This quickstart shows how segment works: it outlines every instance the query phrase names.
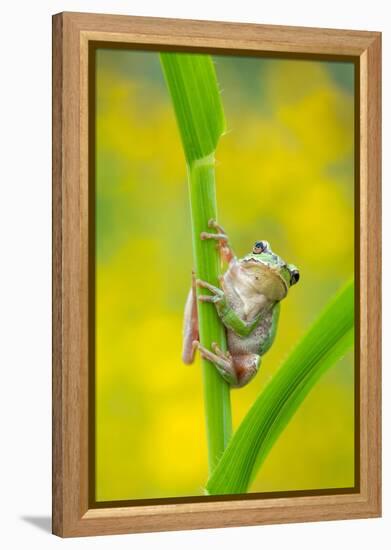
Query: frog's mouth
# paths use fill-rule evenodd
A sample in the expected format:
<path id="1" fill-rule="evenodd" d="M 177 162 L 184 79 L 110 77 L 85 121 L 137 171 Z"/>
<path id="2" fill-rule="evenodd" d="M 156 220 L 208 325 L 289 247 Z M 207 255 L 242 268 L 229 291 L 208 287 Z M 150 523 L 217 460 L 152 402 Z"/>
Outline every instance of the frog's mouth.
<path id="1" fill-rule="evenodd" d="M 265 295 L 270 301 L 280 301 L 288 294 L 288 286 L 287 282 L 282 275 L 278 266 L 271 265 L 255 259 L 249 259 L 242 263 L 242 267 L 247 276 L 252 287 L 259 293 Z"/>

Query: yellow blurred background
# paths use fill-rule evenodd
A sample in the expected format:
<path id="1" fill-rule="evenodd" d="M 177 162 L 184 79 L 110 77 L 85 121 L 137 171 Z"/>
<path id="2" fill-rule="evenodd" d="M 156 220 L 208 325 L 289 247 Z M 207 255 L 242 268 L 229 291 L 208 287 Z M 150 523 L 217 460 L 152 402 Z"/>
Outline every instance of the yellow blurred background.
<path id="1" fill-rule="evenodd" d="M 158 53 L 99 48 L 96 61 L 96 497 L 100 501 L 202 495 L 207 476 L 207 457 L 200 363 L 185 367 L 181 362 L 182 311 L 191 279 L 192 259 L 190 226 L 185 163 L 173 111 L 159 65 Z M 217 76 L 221 87 L 228 128 L 218 147 L 216 173 L 219 220 L 228 232 L 238 257 L 249 253 L 255 240 L 267 239 L 276 253 L 300 268 L 301 279 L 282 304 L 278 333 L 273 348 L 264 356 L 259 374 L 246 388 L 231 391 L 234 429 L 280 364 L 334 293 L 354 272 L 354 66 L 349 63 L 215 56 Z M 352 352 L 335 366 L 319 382 L 273 448 L 250 489 L 257 492 L 349 487 L 354 485 L 354 363 Z"/>

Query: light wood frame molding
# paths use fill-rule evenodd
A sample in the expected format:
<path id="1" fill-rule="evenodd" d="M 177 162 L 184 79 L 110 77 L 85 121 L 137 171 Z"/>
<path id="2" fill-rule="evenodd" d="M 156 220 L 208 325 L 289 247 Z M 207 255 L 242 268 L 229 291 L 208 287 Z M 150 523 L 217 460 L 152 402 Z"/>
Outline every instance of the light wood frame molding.
<path id="1" fill-rule="evenodd" d="M 381 219 L 381 34 L 377 32 L 290 27 L 75 13 L 63 13 L 53 16 L 53 532 L 62 537 L 153 531 L 372 517 L 381 515 L 381 373 Z M 199 502 L 100 508 L 90 508 L 88 494 L 88 424 L 89 418 L 88 385 L 89 354 L 88 311 L 89 290 L 88 277 L 88 152 L 88 61 L 89 44 L 96 41 L 135 44 L 153 47 L 197 47 L 215 51 L 274 52 L 278 55 L 315 56 L 346 56 L 355 60 L 358 70 L 359 106 L 359 209 L 360 217 L 359 261 L 360 293 L 359 344 L 360 376 L 359 395 L 360 461 L 360 487 L 357 493 Z"/>

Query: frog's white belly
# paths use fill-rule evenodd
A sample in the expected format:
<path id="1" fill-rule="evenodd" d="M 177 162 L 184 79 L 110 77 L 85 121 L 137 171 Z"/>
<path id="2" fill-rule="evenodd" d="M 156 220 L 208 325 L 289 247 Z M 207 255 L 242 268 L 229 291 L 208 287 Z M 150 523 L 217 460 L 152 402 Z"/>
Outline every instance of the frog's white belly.
<path id="1" fill-rule="evenodd" d="M 232 355 L 238 355 L 250 353 L 258 354 L 262 343 L 268 338 L 271 329 L 273 313 L 269 308 L 270 302 L 264 295 L 255 293 L 252 289 L 240 284 L 240 282 L 236 276 L 236 267 L 234 264 L 225 274 L 223 282 L 223 286 L 228 303 L 239 317 L 246 322 L 250 322 L 263 310 L 268 310 L 264 318 L 249 336 L 241 337 L 231 330 L 227 328 L 228 349 Z"/>
<path id="2" fill-rule="evenodd" d="M 228 349 L 232 355 L 239 355 L 251 353 L 259 354 L 261 346 L 268 337 L 271 329 L 273 312 L 269 311 L 265 316 L 265 317 L 249 336 L 241 337 L 231 330 L 227 328 Z"/>

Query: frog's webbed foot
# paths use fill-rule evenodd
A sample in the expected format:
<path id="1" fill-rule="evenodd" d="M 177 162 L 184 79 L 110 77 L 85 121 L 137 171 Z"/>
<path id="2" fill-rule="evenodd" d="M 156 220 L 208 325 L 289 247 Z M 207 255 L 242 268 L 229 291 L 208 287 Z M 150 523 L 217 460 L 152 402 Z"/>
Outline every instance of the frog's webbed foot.
<path id="1" fill-rule="evenodd" d="M 212 344 L 213 352 L 209 350 L 196 341 L 194 344 L 198 349 L 200 353 L 201 357 L 213 363 L 216 368 L 225 381 L 232 386 L 236 386 L 238 383 L 238 379 L 234 368 L 232 359 L 229 352 L 224 352 L 218 348 L 217 344 Z"/>
<path id="2" fill-rule="evenodd" d="M 227 360 L 231 360 L 233 358 L 232 357 L 229 351 L 224 351 L 220 349 L 216 342 L 213 342 L 211 346 L 213 352 L 218 356 L 223 358 Z"/>
<path id="3" fill-rule="evenodd" d="M 196 285 L 202 288 L 209 290 L 213 295 L 202 295 L 198 296 L 198 300 L 202 302 L 217 303 L 223 300 L 225 296 L 223 290 L 203 280 L 197 279 L 196 281 Z"/>
<path id="4" fill-rule="evenodd" d="M 206 281 L 199 279 L 196 280 L 196 285 L 202 288 L 209 290 L 212 294 L 223 297 L 225 295 L 224 294 L 223 290 L 216 286 L 211 284 Z"/>
<path id="5" fill-rule="evenodd" d="M 228 242 L 228 236 L 222 226 L 218 224 L 216 220 L 210 219 L 208 222 L 208 227 L 216 230 L 218 232 L 214 233 L 207 232 L 205 231 L 201 232 L 200 237 L 202 240 L 213 239 L 218 241 L 217 247 L 220 253 L 222 259 L 229 263 L 234 257 L 234 254 Z"/>
<path id="6" fill-rule="evenodd" d="M 222 226 L 218 224 L 216 220 L 212 219 L 211 218 L 208 222 L 208 227 L 214 229 L 218 232 L 216 233 L 205 232 L 201 232 L 200 237 L 203 240 L 210 239 L 214 239 L 220 241 L 228 241 L 228 237 L 225 231 Z"/>
<path id="7" fill-rule="evenodd" d="M 208 227 L 216 229 L 218 232 L 223 234 L 226 235 L 226 231 L 224 229 L 215 219 L 211 218 L 208 222 Z"/>
<path id="8" fill-rule="evenodd" d="M 220 301 L 220 297 L 218 296 L 200 295 L 197 299 L 201 302 L 212 303 L 216 303 Z"/>
<path id="9" fill-rule="evenodd" d="M 228 236 L 222 233 L 214 233 L 204 232 L 204 231 L 200 233 L 200 236 L 201 240 L 214 239 L 214 240 L 223 241 L 228 241 Z"/>
<path id="10" fill-rule="evenodd" d="M 230 384 L 233 388 L 240 388 L 246 385 L 252 380 L 259 370 L 261 359 L 259 355 L 253 353 L 232 356 L 229 351 L 225 352 L 220 349 L 216 343 L 212 343 L 212 351 L 208 350 L 197 341 L 193 341 L 193 346 L 199 350 L 201 357 L 213 363 L 216 368 L 225 381 Z"/>

